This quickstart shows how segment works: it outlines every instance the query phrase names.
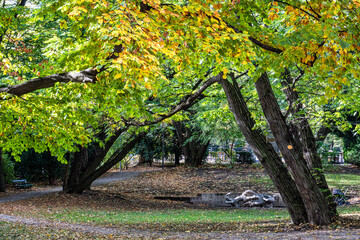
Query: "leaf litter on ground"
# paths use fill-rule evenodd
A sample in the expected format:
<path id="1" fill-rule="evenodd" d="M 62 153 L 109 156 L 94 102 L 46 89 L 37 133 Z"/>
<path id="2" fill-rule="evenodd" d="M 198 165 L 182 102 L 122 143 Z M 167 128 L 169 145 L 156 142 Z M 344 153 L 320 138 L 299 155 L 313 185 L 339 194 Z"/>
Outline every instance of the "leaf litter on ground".
<path id="1" fill-rule="evenodd" d="M 155 196 L 166 196 L 189 197 L 195 196 L 199 193 L 219 193 L 236 192 L 240 193 L 248 189 L 263 193 L 277 192 L 264 170 L 247 166 L 243 166 L 232 169 L 225 167 L 216 167 L 204 166 L 199 168 L 180 167 L 174 168 L 167 168 L 161 171 L 145 172 L 137 177 L 96 187 L 91 191 L 86 191 L 82 194 L 55 193 L 33 199 L 16 202 L 11 202 L 0 205 L 0 212 L 4 214 L 16 214 L 24 216 L 34 216 L 54 221 L 82 222 L 86 224 L 127 228 L 131 229 L 165 231 L 183 231 L 200 232 L 227 231 L 280 232 L 306 230 L 316 230 L 320 227 L 308 225 L 302 225 L 298 226 L 292 225 L 284 209 L 279 216 L 265 217 L 261 219 L 257 217 L 261 212 L 270 211 L 266 209 L 257 209 L 255 214 L 247 211 L 255 216 L 246 221 L 227 220 L 221 219 L 216 215 L 210 222 L 206 219 L 169 221 L 163 219 L 157 215 L 164 214 L 172 215 L 174 210 L 184 211 L 189 210 L 194 212 L 199 211 L 229 211 L 229 209 L 219 208 L 213 208 L 206 205 L 196 205 L 183 202 L 178 202 L 167 200 L 156 200 Z M 319 229 L 352 229 L 360 226 L 359 214 L 351 213 L 351 216 L 344 216 L 332 225 L 321 227 Z M 125 219 L 119 221 L 117 213 L 127 212 L 131 215 L 135 213 L 145 214 L 154 213 L 140 224 L 126 219 L 126 214 L 120 216 Z M 152 222 L 150 218 L 156 216 L 160 219 Z M 354 193 L 359 195 L 359 189 L 355 188 Z"/>

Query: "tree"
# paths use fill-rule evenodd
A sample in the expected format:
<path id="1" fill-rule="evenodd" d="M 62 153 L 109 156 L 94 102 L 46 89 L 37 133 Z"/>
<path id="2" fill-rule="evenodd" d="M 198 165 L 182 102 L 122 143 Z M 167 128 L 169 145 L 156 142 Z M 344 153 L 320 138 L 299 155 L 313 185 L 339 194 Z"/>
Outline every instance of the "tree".
<path id="1" fill-rule="evenodd" d="M 184 156 L 185 160 L 185 164 L 192 166 L 201 166 L 206 156 L 206 152 L 210 141 L 208 140 L 204 142 L 204 141 L 200 139 L 199 133 L 200 129 L 193 125 L 189 124 L 189 122 L 181 121 L 174 121 L 173 126 L 175 127 L 176 135 L 182 149 Z"/>

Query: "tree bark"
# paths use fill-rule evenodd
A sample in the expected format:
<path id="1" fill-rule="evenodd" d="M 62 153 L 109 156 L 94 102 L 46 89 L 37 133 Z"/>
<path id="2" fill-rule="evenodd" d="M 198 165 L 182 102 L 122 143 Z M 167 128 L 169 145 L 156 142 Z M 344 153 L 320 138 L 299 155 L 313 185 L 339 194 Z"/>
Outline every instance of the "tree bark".
<path id="1" fill-rule="evenodd" d="M 64 184 L 64 188 L 66 185 L 66 189 L 63 190 L 70 193 L 73 192 L 79 192 L 73 190 L 81 188 L 80 183 L 82 172 L 88 160 L 88 151 L 86 147 L 79 147 L 79 151 L 73 154 L 73 158 L 70 165 L 70 171 L 67 180 L 66 184 Z"/>
<path id="2" fill-rule="evenodd" d="M 81 193 L 84 189 L 77 191 L 74 189 L 81 189 L 82 187 L 80 183 L 81 179 L 85 179 L 93 173 L 100 164 L 103 159 L 106 155 L 110 148 L 114 143 L 121 133 L 122 133 L 127 129 L 119 129 L 105 144 L 104 148 L 100 147 L 99 143 L 94 143 L 92 147 L 94 150 L 89 159 L 88 150 L 90 150 L 86 148 L 86 153 L 85 152 L 82 154 L 86 154 L 86 160 L 81 163 L 81 157 L 77 155 L 81 153 L 74 153 L 72 158 L 69 165 L 68 163 L 66 174 L 64 179 L 63 188 L 64 191 L 69 193 L 74 192 L 79 192 Z M 97 137 L 100 141 L 104 141 L 107 136 L 104 130 L 97 135 Z"/>
<path id="3" fill-rule="evenodd" d="M 288 210 L 294 224 L 306 223 L 308 218 L 303 201 L 294 181 L 271 144 L 267 142 L 264 134 L 258 129 L 254 128 L 255 124 L 239 88 L 234 78 L 232 83 L 225 79 L 223 79 L 219 82 L 221 83 L 227 98 L 230 110 L 231 110 L 239 127 L 248 143 L 251 147 L 259 160 L 264 167 L 280 193 Z"/>
<path id="4" fill-rule="evenodd" d="M 285 120 L 271 87 L 270 82 L 266 73 L 264 73 L 255 83 L 256 88 L 263 111 L 273 135 L 283 157 L 286 163 L 289 167 L 291 171 L 297 187 L 303 200 L 308 217 L 309 223 L 316 225 L 326 225 L 331 223 L 331 213 L 327 202 L 317 185 L 317 183 L 311 172 L 303 155 L 303 149 L 300 140 L 294 137 L 300 134 L 293 132 L 297 129 L 293 129 L 286 124 Z"/>
<path id="5" fill-rule="evenodd" d="M 307 165 L 314 177 L 318 186 L 319 187 L 327 202 L 332 219 L 338 218 L 338 214 L 336 209 L 337 205 L 334 201 L 332 194 L 329 188 L 324 174 L 322 168 L 322 162 L 317 150 L 316 140 L 307 118 L 305 114 L 303 106 L 300 101 L 300 97 L 295 89 L 292 85 L 293 81 L 291 78 L 289 69 L 285 69 L 282 85 L 284 88 L 283 92 L 285 93 L 288 102 L 290 107 L 290 111 L 292 115 L 292 123 L 293 127 L 296 131 L 296 135 L 293 137 L 298 137 L 302 146 L 303 154 L 306 161 Z"/>

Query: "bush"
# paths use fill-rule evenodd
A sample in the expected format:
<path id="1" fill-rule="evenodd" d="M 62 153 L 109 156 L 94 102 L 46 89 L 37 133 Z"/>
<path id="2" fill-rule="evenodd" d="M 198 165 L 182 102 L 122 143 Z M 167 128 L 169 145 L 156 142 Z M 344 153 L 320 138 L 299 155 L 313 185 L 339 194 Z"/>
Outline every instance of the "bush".
<path id="1" fill-rule="evenodd" d="M 345 152 L 344 155 L 344 160 L 348 163 L 350 163 L 356 165 L 360 167 L 360 159 L 359 155 L 360 153 L 359 149 L 355 148 L 354 148 L 350 150 Z"/>

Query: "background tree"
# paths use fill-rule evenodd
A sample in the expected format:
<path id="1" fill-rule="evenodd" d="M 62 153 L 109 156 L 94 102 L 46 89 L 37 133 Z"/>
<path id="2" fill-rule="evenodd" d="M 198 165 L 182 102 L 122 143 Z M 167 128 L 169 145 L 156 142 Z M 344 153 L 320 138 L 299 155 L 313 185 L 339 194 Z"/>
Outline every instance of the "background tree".
<path id="1" fill-rule="evenodd" d="M 42 181 L 47 180 L 49 185 L 54 185 L 56 180 L 62 178 L 65 169 L 65 165 L 59 162 L 56 158 L 51 156 L 50 152 L 37 153 L 33 150 L 28 150 L 30 151 L 24 152 L 21 156 L 21 161 L 14 164 L 15 175 L 22 179 L 24 178 L 30 181 Z"/>

